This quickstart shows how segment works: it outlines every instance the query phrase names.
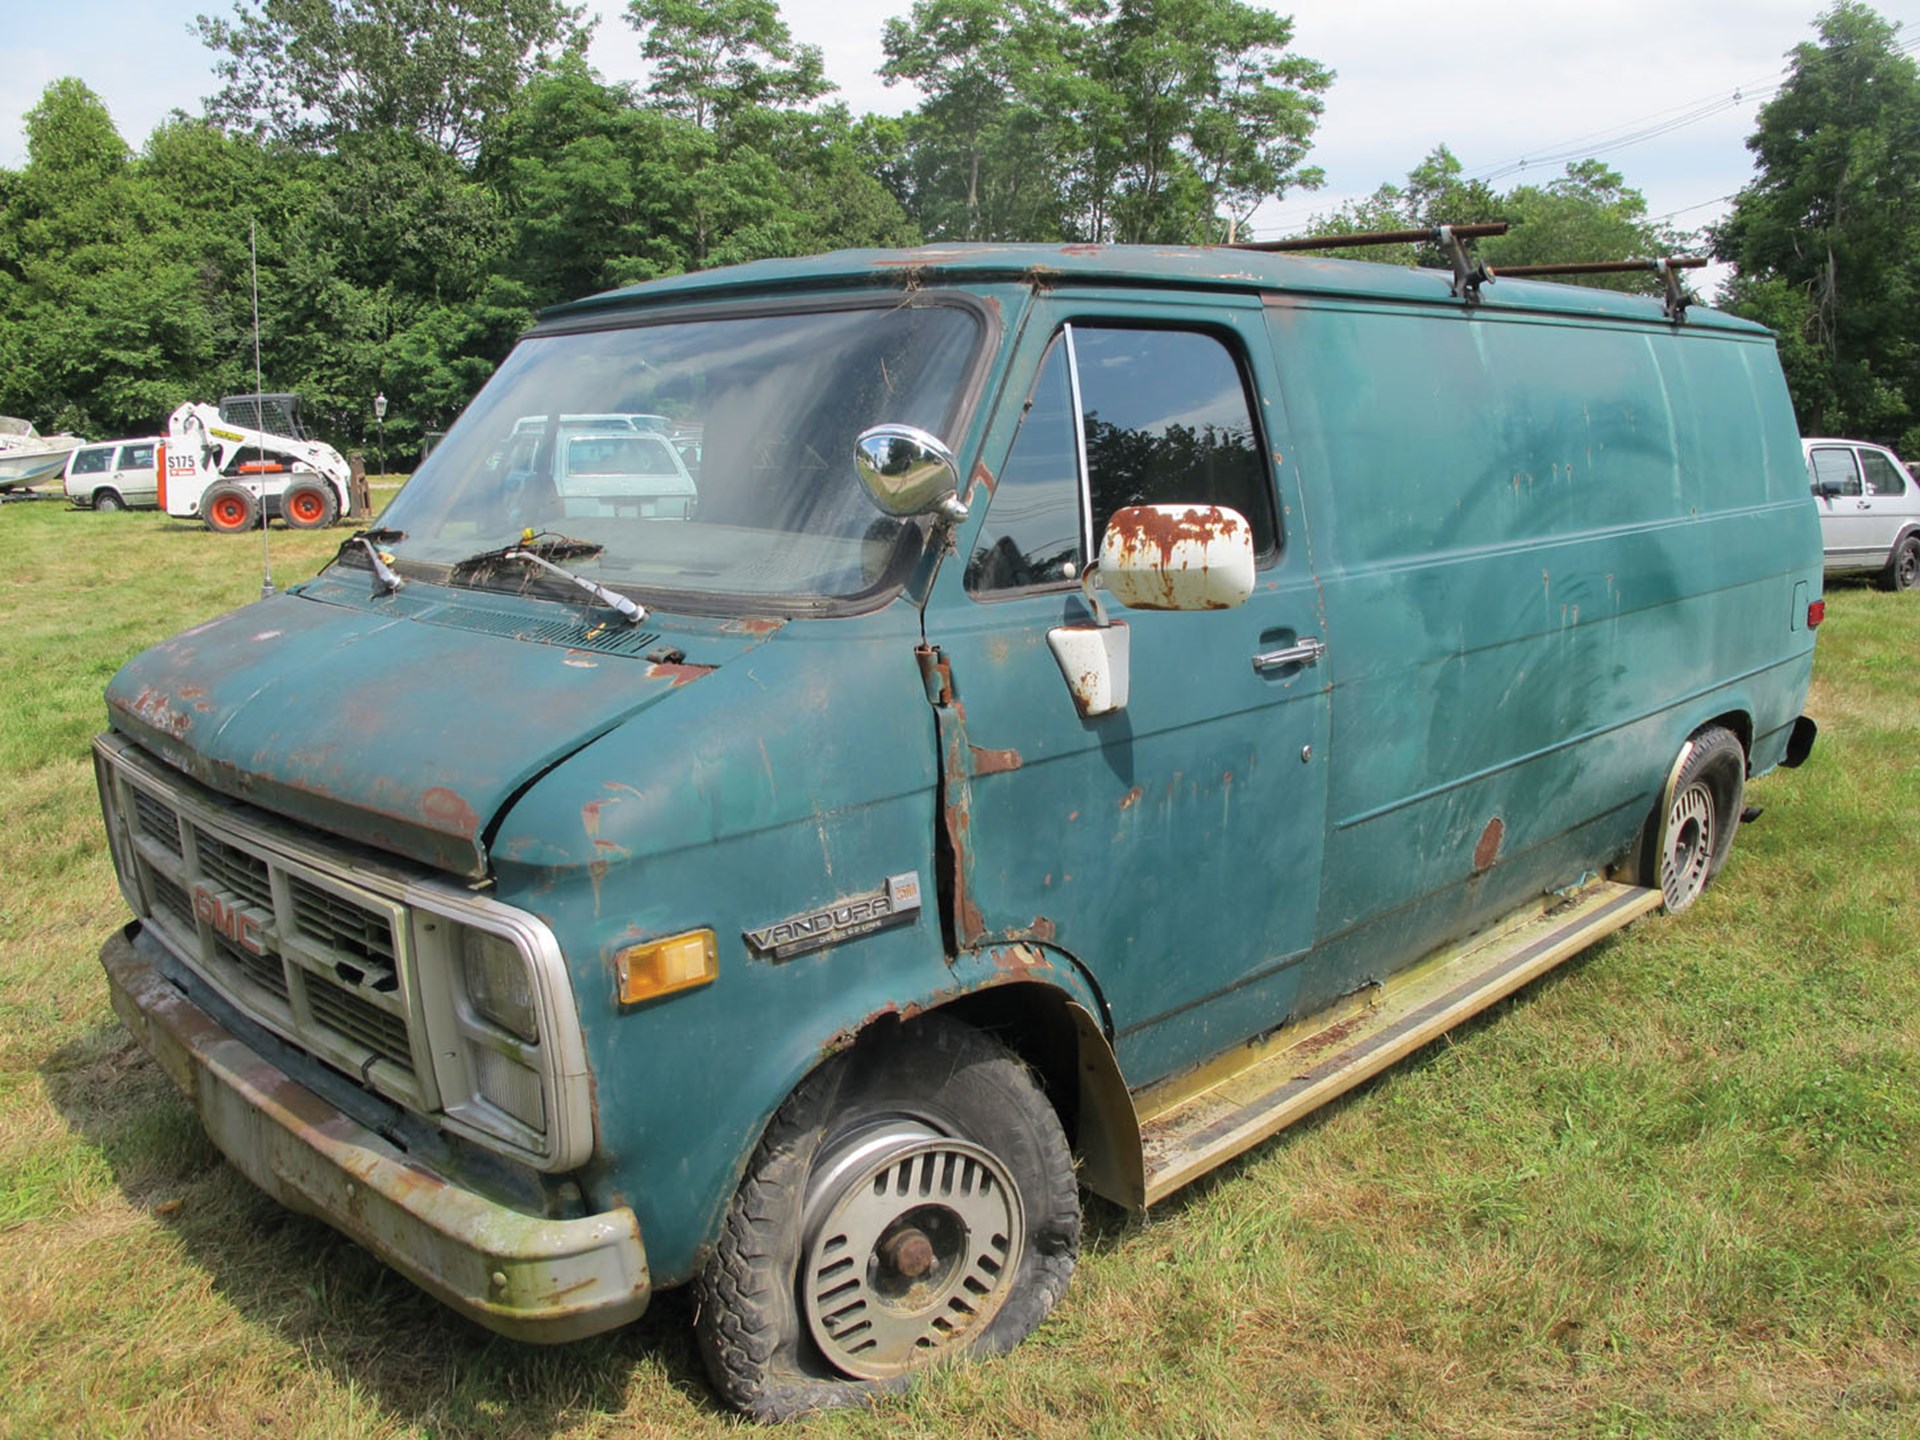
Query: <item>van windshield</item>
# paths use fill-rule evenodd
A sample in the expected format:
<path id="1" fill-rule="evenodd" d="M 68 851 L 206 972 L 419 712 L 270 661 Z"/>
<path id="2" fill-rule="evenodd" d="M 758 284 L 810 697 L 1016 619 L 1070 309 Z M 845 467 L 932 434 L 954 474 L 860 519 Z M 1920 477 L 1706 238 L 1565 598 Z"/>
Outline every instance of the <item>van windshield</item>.
<path id="1" fill-rule="evenodd" d="M 568 567 L 650 603 L 724 609 L 745 605 L 805 611 L 860 599 L 899 583 L 923 539 L 919 524 L 882 515 L 856 477 L 854 439 L 871 425 L 890 421 L 917 426 L 952 442 L 983 330 L 975 313 L 950 303 L 895 304 L 649 324 L 583 332 L 537 334 L 522 341 L 380 519 L 398 568 L 415 576 L 516 589 L 541 583 L 523 567 L 462 566 L 476 554 L 512 544 L 527 530 L 580 542 Z"/>

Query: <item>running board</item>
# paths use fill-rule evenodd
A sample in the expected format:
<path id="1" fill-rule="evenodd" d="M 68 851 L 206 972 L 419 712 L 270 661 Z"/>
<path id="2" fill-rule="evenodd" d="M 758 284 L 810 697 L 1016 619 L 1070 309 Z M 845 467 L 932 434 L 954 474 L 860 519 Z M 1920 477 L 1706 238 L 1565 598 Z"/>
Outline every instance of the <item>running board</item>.
<path id="1" fill-rule="evenodd" d="M 1600 880 L 1569 893 L 1545 898 L 1377 985 L 1366 987 L 1329 1011 L 1239 1047 L 1218 1062 L 1135 1095 L 1145 1161 L 1145 1201 L 1149 1205 L 1357 1085 L 1595 942 L 1661 906 L 1661 891 Z"/>

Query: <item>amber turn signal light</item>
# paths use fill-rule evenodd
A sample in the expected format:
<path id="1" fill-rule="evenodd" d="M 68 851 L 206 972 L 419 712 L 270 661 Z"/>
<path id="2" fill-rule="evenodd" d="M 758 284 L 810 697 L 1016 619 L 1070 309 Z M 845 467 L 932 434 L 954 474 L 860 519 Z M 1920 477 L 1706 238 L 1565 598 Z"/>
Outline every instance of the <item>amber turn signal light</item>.
<path id="1" fill-rule="evenodd" d="M 614 964 L 619 1003 L 630 1005 L 710 982 L 717 977 L 717 945 L 714 932 L 705 929 L 629 947 L 616 954 Z"/>

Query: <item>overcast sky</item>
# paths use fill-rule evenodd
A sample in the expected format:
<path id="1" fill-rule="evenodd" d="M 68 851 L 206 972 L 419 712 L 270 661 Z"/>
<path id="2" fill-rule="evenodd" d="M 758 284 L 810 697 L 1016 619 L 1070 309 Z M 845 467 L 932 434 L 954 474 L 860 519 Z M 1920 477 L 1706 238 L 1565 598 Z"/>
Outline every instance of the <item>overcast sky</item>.
<path id="1" fill-rule="evenodd" d="M 1780 82 L 1787 50 L 1812 36 L 1818 0 L 1582 0 L 1579 4 L 1469 0 L 1375 3 L 1364 0 L 1300 0 L 1272 6 L 1295 17 L 1295 49 L 1337 71 L 1310 159 L 1326 171 L 1326 189 L 1268 205 L 1256 220 L 1260 236 L 1289 233 L 1310 217 L 1403 177 L 1435 144 L 1447 143 L 1472 176 L 1486 176 L 1499 188 L 1559 174 L 1567 156 L 1598 153 L 1646 195 L 1653 213 L 1689 230 L 1715 219 L 1752 173 L 1745 140 L 1758 105 Z M 0 165 L 17 168 L 26 161 L 21 118 L 51 79 L 76 74 L 104 99 L 123 136 L 137 148 L 170 109 L 196 110 L 214 86 L 205 50 L 190 33 L 195 0 L 25 0 L 7 24 L 0 69 L 8 78 L 0 108 Z M 878 81 L 881 26 L 889 15 L 906 13 L 911 0 L 787 0 L 782 10 L 797 39 L 822 46 L 829 76 L 855 111 L 900 112 L 914 95 Z M 608 80 L 641 77 L 637 43 L 618 3 L 594 3 L 602 19 L 590 58 Z M 1878 12 L 1903 26 L 1901 43 L 1920 46 L 1920 0 L 1882 0 Z M 221 0 L 206 0 L 209 13 L 225 13 Z"/>

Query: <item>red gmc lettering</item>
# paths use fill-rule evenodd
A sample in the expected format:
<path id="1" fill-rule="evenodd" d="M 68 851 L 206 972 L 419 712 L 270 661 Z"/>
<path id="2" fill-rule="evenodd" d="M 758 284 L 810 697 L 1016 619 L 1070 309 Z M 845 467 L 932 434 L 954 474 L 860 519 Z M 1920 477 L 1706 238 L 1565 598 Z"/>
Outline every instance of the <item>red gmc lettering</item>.
<path id="1" fill-rule="evenodd" d="M 192 890 L 195 916 L 250 953 L 264 956 L 265 950 L 260 940 L 258 922 L 245 911 L 227 904 L 201 886 L 197 886 Z"/>

